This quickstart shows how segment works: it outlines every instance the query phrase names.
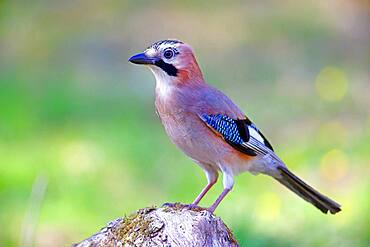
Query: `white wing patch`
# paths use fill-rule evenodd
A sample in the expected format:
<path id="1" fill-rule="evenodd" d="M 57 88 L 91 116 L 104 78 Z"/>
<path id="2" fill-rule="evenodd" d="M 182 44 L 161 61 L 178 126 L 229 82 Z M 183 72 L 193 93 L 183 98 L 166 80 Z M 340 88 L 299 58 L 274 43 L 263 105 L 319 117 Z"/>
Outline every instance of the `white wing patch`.
<path id="1" fill-rule="evenodd" d="M 248 126 L 248 128 L 250 136 L 254 138 L 260 142 L 264 144 L 265 144 L 263 137 L 252 127 L 250 126 Z"/>

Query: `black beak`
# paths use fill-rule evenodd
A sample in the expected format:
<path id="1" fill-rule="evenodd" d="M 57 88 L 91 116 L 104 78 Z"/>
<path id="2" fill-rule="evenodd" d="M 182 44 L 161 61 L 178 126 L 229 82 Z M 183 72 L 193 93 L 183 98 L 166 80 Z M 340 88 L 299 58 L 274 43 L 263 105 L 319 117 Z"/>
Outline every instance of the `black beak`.
<path id="1" fill-rule="evenodd" d="M 135 64 L 153 65 L 154 65 L 157 60 L 158 62 L 158 59 L 156 58 L 152 58 L 145 55 L 145 53 L 140 53 L 131 57 L 128 61 Z"/>

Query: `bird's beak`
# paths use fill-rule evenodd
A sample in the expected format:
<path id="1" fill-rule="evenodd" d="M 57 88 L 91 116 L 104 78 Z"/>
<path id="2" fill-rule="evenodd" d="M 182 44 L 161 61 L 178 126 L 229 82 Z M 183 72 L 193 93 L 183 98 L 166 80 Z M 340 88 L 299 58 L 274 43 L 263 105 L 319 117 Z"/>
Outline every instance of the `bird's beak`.
<path id="1" fill-rule="evenodd" d="M 140 53 L 131 57 L 128 61 L 135 64 L 152 65 L 154 65 L 157 60 L 158 62 L 158 58 L 153 57 L 149 57 L 144 53 Z"/>

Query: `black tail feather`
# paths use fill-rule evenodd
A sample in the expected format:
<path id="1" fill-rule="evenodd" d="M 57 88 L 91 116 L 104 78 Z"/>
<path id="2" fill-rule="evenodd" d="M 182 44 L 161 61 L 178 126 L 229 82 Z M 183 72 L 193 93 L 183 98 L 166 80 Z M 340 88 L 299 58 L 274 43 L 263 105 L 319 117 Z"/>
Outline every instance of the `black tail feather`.
<path id="1" fill-rule="evenodd" d="M 287 168 L 283 166 L 279 166 L 278 169 L 281 173 L 281 177 L 275 177 L 275 179 L 305 200 L 309 202 L 326 214 L 329 210 L 332 215 L 342 210 L 340 205 L 327 197 L 323 195 L 311 187 L 291 172 Z"/>

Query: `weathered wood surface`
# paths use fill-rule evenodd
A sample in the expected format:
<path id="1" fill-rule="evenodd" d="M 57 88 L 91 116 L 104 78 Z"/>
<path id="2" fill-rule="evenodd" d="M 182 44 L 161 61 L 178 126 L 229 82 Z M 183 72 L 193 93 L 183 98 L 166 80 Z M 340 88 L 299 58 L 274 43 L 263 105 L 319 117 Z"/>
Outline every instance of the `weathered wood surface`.
<path id="1" fill-rule="evenodd" d="M 204 209 L 199 207 L 190 207 L 187 205 L 175 204 L 173 205 L 165 205 L 159 208 L 144 208 L 125 218 L 119 218 L 111 222 L 97 233 L 77 244 L 73 245 L 75 247 L 106 247 L 110 246 L 125 247 L 137 246 L 144 247 L 154 247 L 158 246 L 165 247 L 181 247 L 179 246 L 206 247 L 210 246 L 218 247 L 239 246 L 231 232 L 221 219 Z"/>

